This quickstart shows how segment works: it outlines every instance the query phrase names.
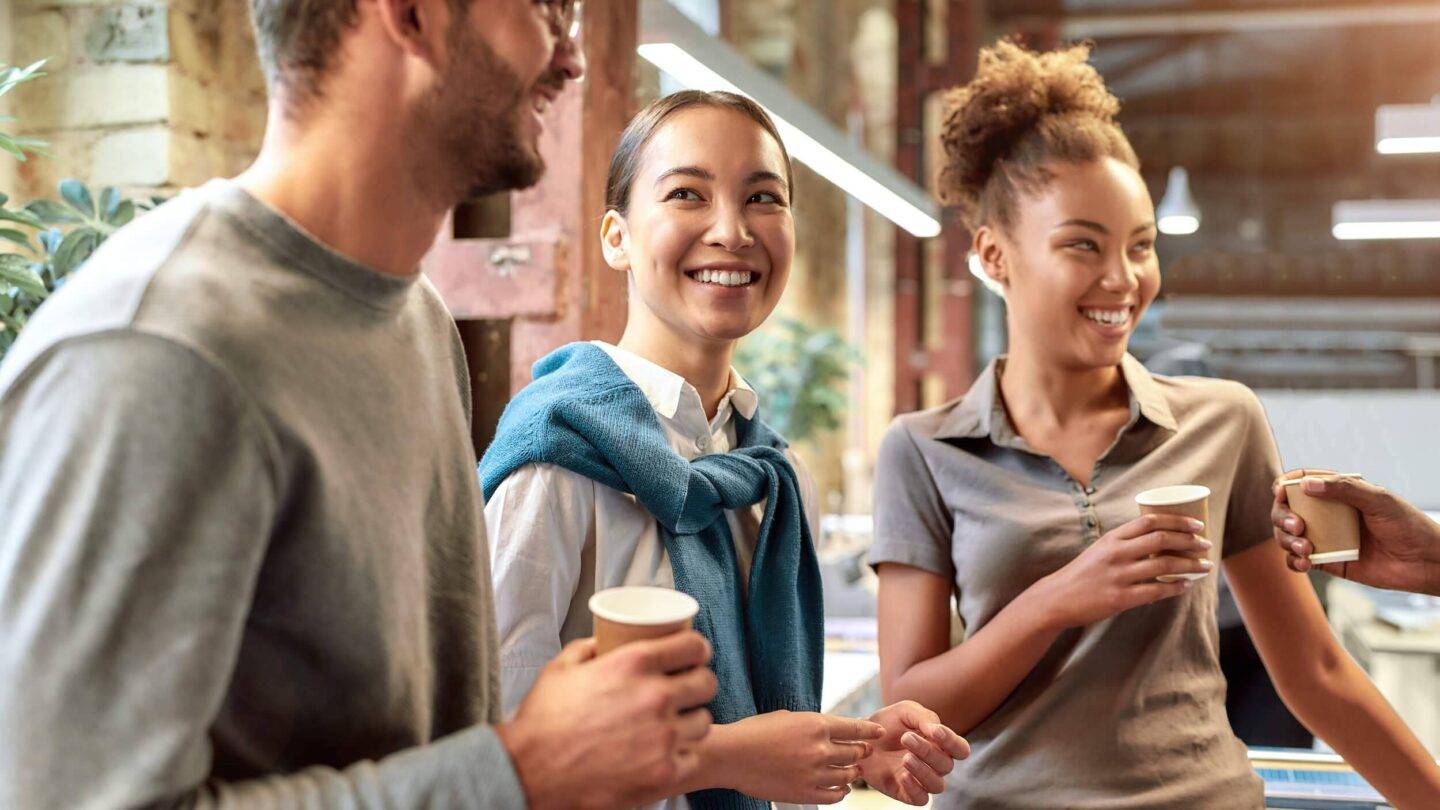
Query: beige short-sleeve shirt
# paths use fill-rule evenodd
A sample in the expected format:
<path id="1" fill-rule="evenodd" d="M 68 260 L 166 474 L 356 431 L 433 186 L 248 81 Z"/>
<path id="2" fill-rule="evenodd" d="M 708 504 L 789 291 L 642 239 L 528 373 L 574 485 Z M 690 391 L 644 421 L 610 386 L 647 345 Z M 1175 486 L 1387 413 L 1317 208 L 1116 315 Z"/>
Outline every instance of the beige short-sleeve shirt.
<path id="1" fill-rule="evenodd" d="M 883 440 L 876 472 L 875 537 L 870 563 L 905 563 L 952 579 L 967 639 L 1034 582 L 1066 565 L 1108 531 L 1138 516 L 1134 495 L 1153 487 L 1186 483 L 1204 484 L 1212 491 L 1207 535 L 1227 557 L 1269 538 L 1270 485 L 1280 472 L 1278 454 L 1262 406 L 1249 388 L 1231 381 L 1153 376 L 1128 354 L 1121 366 L 1131 397 L 1131 418 L 1096 466 L 1090 487 L 1080 486 L 1053 458 L 1032 451 L 1012 428 L 998 395 L 997 377 L 1004 358 L 988 366 L 965 396 L 938 408 L 898 417 Z M 1179 597 L 1128 611 L 1092 625 L 1066 631 L 998 709 L 968 735 L 974 753 L 952 773 L 936 808 L 1257 808 L 1263 806 L 1263 787 L 1227 721 L 1216 624 L 1216 578 L 1213 574 Z"/>

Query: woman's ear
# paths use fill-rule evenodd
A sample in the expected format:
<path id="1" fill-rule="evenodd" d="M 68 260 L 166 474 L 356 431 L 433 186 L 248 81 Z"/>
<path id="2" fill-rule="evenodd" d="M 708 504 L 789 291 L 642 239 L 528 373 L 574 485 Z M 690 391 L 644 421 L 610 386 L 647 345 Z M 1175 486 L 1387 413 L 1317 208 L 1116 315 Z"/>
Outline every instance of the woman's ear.
<path id="1" fill-rule="evenodd" d="M 972 247 L 987 277 L 1004 289 L 1008 289 L 1008 257 L 995 229 L 988 225 L 983 225 L 975 230 Z"/>
<path id="2" fill-rule="evenodd" d="M 629 241 L 628 226 L 623 216 L 613 208 L 606 212 L 601 224 L 600 233 L 603 255 L 606 262 L 612 269 L 627 273 L 631 268 L 629 253 Z"/>

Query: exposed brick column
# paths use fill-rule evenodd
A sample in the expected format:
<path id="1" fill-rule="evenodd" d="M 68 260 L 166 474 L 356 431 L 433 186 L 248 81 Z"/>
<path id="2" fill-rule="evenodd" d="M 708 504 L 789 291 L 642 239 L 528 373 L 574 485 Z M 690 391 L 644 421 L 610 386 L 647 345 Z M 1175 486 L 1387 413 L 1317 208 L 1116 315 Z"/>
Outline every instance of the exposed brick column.
<path id="1" fill-rule="evenodd" d="M 130 193 L 164 192 L 242 170 L 258 149 L 265 123 L 265 94 L 254 53 L 245 0 L 157 0 L 150 3 L 108 0 L 11 0 L 13 31 L 8 61 L 22 65 L 46 57 L 48 77 L 16 90 L 13 110 L 24 132 L 49 140 L 54 157 L 32 160 L 20 167 L 13 197 L 52 195 L 57 181 L 76 176 L 95 186 L 116 185 Z"/>

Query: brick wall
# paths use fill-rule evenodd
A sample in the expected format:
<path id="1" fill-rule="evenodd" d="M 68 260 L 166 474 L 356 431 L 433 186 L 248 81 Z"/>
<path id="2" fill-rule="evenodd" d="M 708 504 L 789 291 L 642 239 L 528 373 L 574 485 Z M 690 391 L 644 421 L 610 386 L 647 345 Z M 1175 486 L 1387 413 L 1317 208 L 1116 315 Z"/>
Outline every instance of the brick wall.
<path id="1" fill-rule="evenodd" d="M 264 125 L 264 89 L 254 57 L 245 0 L 178 0 L 143 2 L 108 0 L 10 0 L 12 36 L 9 62 L 23 64 L 46 57 L 48 77 L 15 91 L 12 113 L 20 117 L 22 130 L 50 141 L 54 158 L 32 160 L 19 168 L 12 196 L 23 198 L 52 194 L 58 180 L 75 176 L 97 186 L 116 185 L 132 193 L 163 192 L 242 169 L 259 145 Z"/>

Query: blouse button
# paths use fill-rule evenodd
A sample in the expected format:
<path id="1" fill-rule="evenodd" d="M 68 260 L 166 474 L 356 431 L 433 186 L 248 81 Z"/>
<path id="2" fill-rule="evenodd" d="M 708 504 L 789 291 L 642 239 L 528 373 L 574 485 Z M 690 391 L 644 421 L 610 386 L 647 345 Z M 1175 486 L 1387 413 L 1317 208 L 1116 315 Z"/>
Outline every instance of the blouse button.
<path id="1" fill-rule="evenodd" d="M 710 437 L 707 435 L 703 435 L 697 438 L 696 443 L 697 448 L 702 451 L 707 451 L 710 446 Z"/>

